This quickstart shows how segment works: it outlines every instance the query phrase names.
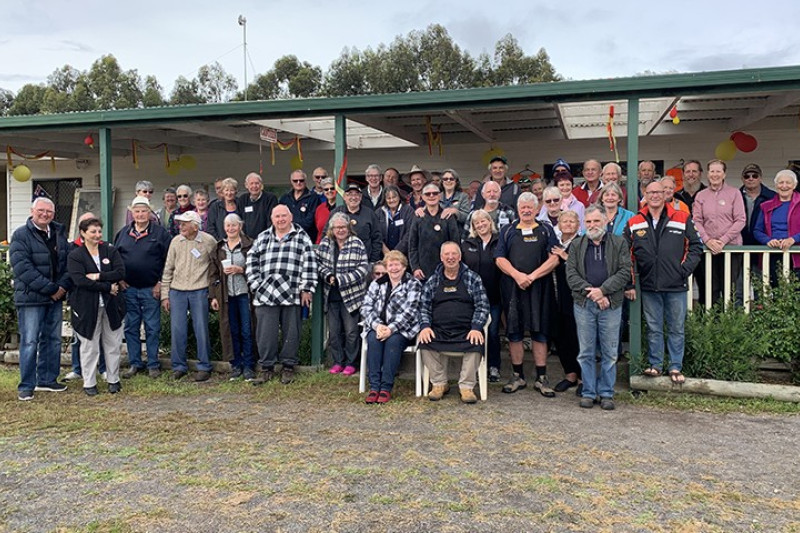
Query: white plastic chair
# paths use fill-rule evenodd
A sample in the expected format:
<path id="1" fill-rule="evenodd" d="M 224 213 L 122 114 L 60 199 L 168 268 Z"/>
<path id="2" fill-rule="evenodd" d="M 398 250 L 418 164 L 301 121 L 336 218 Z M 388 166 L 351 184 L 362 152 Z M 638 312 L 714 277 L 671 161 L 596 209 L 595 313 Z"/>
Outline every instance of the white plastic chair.
<path id="1" fill-rule="evenodd" d="M 488 366 L 487 362 L 488 356 L 488 328 L 491 322 L 491 316 L 488 316 L 483 328 L 484 342 L 483 346 L 484 348 L 478 369 L 478 380 L 480 391 L 480 397 L 481 401 L 486 401 L 488 394 Z M 429 393 L 430 383 L 429 369 L 423 363 L 422 382 L 423 396 L 427 397 Z M 443 355 L 450 357 L 462 357 L 464 352 L 439 352 Z M 417 345 L 417 360 L 421 360 L 420 352 Z"/>
<path id="2" fill-rule="evenodd" d="M 415 339 L 414 343 L 407 346 L 402 355 L 414 354 L 415 358 L 415 393 L 417 397 L 422 396 L 422 362 L 421 355 L 418 349 L 418 341 Z M 361 324 L 362 334 L 361 359 L 359 377 L 359 393 L 364 394 L 366 391 L 367 374 L 368 370 L 367 363 L 367 346 L 366 337 L 368 330 L 363 323 Z"/>

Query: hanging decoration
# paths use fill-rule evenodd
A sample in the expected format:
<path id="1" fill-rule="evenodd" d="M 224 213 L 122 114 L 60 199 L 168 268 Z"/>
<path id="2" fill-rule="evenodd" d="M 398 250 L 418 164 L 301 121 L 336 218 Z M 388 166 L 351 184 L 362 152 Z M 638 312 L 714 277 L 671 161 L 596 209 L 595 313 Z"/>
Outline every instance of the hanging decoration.
<path id="1" fill-rule="evenodd" d="M 297 159 L 300 163 L 300 167 L 302 167 L 303 157 L 301 146 L 301 141 L 299 136 L 295 136 L 291 141 L 284 143 L 276 138 L 274 142 L 270 142 L 271 152 L 271 160 L 273 167 L 275 164 L 275 147 L 277 146 L 281 151 L 285 151 L 290 149 L 296 145 L 297 147 Z"/>
<path id="2" fill-rule="evenodd" d="M 670 118 L 671 118 L 674 125 L 678 125 L 680 123 L 680 119 L 678 116 L 678 112 L 677 107 L 675 104 L 671 109 L 669 113 Z"/>
<path id="3" fill-rule="evenodd" d="M 31 177 L 32 173 L 29 167 L 23 164 L 15 166 L 12 172 L 12 177 L 17 181 L 21 183 L 27 182 Z"/>
<path id="4" fill-rule="evenodd" d="M 90 132 L 84 139 L 84 144 L 88 147 L 92 149 L 94 148 L 94 140 L 92 135 Z"/>
<path id="5" fill-rule="evenodd" d="M 429 155 L 432 156 L 434 146 L 438 146 L 439 157 L 443 156 L 443 137 L 441 133 L 441 125 L 436 126 L 435 131 L 431 121 L 431 116 L 426 116 L 427 137 L 429 150 Z"/>
<path id="6" fill-rule="evenodd" d="M 751 135 L 745 133 L 740 131 L 736 131 L 730 136 L 730 140 L 733 141 L 737 149 L 740 151 L 747 153 L 754 151 L 758 145 L 756 138 Z"/>
<path id="7" fill-rule="evenodd" d="M 607 130 L 610 146 L 610 151 L 613 151 L 615 154 L 615 159 L 618 164 L 620 162 L 619 153 L 618 153 L 616 140 L 614 132 L 614 106 L 610 104 L 609 108 L 609 112 L 607 124 Z"/>
<path id="8" fill-rule="evenodd" d="M 345 151 L 342 165 L 339 171 L 338 177 L 336 181 L 336 185 L 337 194 L 343 197 L 344 193 L 342 186 L 343 181 L 345 180 L 347 171 L 347 152 Z"/>
<path id="9" fill-rule="evenodd" d="M 55 159 L 55 155 L 52 151 L 47 151 L 32 155 L 28 155 L 18 151 L 8 144 L 6 149 L 7 155 L 7 164 L 8 168 L 13 168 L 12 154 L 17 156 L 25 160 L 38 160 L 50 157 L 51 167 L 51 171 L 55 172 L 56 168 Z"/>
<path id="10" fill-rule="evenodd" d="M 149 146 L 134 139 L 132 139 L 132 145 L 131 149 L 132 153 L 132 160 L 135 168 L 139 169 L 138 149 L 153 151 L 164 149 L 165 167 L 168 171 L 172 163 L 169 158 L 168 145 L 165 143 L 160 143 L 155 145 Z"/>
<path id="11" fill-rule="evenodd" d="M 716 158 L 724 161 L 728 161 L 734 158 L 736 154 L 737 150 L 735 143 L 729 139 L 718 144 L 715 150 L 715 156 Z"/>

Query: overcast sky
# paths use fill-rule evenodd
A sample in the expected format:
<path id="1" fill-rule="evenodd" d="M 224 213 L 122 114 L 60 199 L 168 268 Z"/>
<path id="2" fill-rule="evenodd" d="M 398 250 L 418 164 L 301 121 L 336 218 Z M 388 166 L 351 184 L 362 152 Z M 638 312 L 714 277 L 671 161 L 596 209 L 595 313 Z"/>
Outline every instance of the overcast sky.
<path id="1" fill-rule="evenodd" d="M 275 59 L 290 53 L 325 70 L 346 46 L 365 49 L 436 22 L 446 27 L 454 41 L 476 56 L 483 51 L 491 53 L 497 40 L 511 32 L 529 55 L 545 47 L 557 72 L 571 80 L 629 76 L 646 71 L 670 71 L 689 72 L 800 64 L 800 3 L 796 0 L 683 0 L 667 2 L 622 0 L 602 2 L 585 0 L 488 2 L 475 0 L 327 1 L 296 0 L 158 1 L 112 2 L 108 0 L 3 0 L 3 30 L 0 34 L 0 87 L 16 92 L 23 84 L 44 82 L 51 72 L 66 64 L 85 71 L 103 54 L 113 53 L 123 69 L 137 69 L 141 76 L 155 74 L 168 95 L 177 76 L 193 77 L 200 66 L 217 61 L 243 85 L 242 29 L 236 22 L 240 13 L 247 18 L 248 80 L 272 67 Z"/>

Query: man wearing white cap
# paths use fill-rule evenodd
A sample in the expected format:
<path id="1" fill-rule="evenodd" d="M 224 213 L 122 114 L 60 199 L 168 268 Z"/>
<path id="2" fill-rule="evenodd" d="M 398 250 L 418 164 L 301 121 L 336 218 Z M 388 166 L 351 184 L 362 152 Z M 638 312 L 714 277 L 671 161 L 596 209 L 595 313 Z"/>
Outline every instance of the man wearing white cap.
<path id="1" fill-rule="evenodd" d="M 125 335 L 130 368 L 122 374 L 122 378 L 130 378 L 147 368 L 152 379 L 160 376 L 160 366 L 158 352 L 160 329 L 160 311 L 159 304 L 161 292 L 160 280 L 172 238 L 168 230 L 152 219 L 152 211 L 148 197 L 138 196 L 132 200 L 129 210 L 133 221 L 121 229 L 114 238 L 114 245 L 119 252 L 125 265 L 126 273 L 124 280 L 120 282 L 126 304 Z M 140 328 L 143 323 L 145 328 L 147 352 L 147 362 L 142 362 L 141 351 Z"/>
<path id="2" fill-rule="evenodd" d="M 210 234 L 200 231 L 201 219 L 199 214 L 193 210 L 175 215 L 174 219 L 179 225 L 179 234 L 173 238 L 168 251 L 161 282 L 161 301 L 163 309 L 171 314 L 171 359 L 173 379 L 178 380 L 186 376 L 188 370 L 186 354 L 186 348 L 188 332 L 187 312 L 191 313 L 197 345 L 198 371 L 194 377 L 194 381 L 207 381 L 210 377 L 210 345 L 208 327 L 208 286 L 209 268 L 216 249 L 216 241 Z"/>

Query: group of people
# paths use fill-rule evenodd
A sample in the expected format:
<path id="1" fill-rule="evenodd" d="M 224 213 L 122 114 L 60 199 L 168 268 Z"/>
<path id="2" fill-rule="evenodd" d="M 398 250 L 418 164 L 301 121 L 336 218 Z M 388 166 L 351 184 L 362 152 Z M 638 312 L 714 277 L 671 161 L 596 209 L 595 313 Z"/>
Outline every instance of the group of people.
<path id="1" fill-rule="evenodd" d="M 800 196 L 791 170 L 776 175 L 777 196 L 761 185 L 758 165 L 745 166 L 741 192 L 725 185 L 725 162 L 708 162 L 708 188 L 701 183 L 702 167 L 696 160 L 684 164 L 684 187 L 676 192 L 673 178 L 656 179 L 653 162 L 640 163 L 641 206 L 637 213 L 626 210 L 621 167 L 592 160 L 583 163 L 583 183 L 576 187 L 569 163 L 558 159 L 548 180 L 511 179 L 503 156 L 490 160 L 486 177 L 463 188 L 458 173 L 451 168 L 435 175 L 415 166 L 402 178 L 397 170 L 368 165 L 363 189 L 352 182 L 342 188 L 321 168 L 314 169 L 312 187 L 302 169 L 290 173 L 290 191 L 280 198 L 265 190 L 259 174 L 247 174 L 242 195 L 233 177 L 215 181 L 215 199 L 186 185 L 164 191 L 161 211 L 152 206 L 153 183 L 139 181 L 126 224 L 109 244 L 102 240 L 102 221 L 90 213 L 80 219 L 80 239 L 68 244 L 63 227 L 53 221 L 54 205 L 47 197 L 34 200 L 29 221 L 13 233 L 11 252 L 21 336 L 19 399 L 32 399 L 34 391 L 58 391 L 61 305 L 66 296 L 72 310 L 77 356 L 67 379 L 82 377 L 85 393 L 96 395 L 98 366 L 104 363 L 109 392 L 120 392 L 120 380 L 146 371 L 153 379 L 161 374 L 158 352 L 161 309 L 169 313 L 171 324 L 171 369 L 174 380 L 187 376 L 186 347 L 190 315 L 197 344 L 196 382 L 210 378 L 209 308 L 219 312 L 223 355 L 231 364 L 231 377 L 259 384 L 279 377 L 285 385 L 294 381 L 303 315 L 320 283 L 333 374 L 356 374 L 361 343 L 367 344 L 368 403 L 388 403 L 403 350 L 417 340 L 431 376 L 431 400 L 440 400 L 448 391 L 446 358 L 455 353 L 463 356 L 459 390 L 462 402 L 475 403 L 475 373 L 486 345 L 490 381 L 500 381 L 500 332 L 504 327 L 512 365 L 503 392 L 513 393 L 526 387 L 523 338 L 528 334 L 535 368 L 534 388 L 547 398 L 576 386 L 582 407 L 614 408 L 613 392 L 627 300 L 635 299 L 633 271 L 637 272 L 648 333 L 650 363 L 644 375 L 668 373 L 674 382 L 682 383 L 683 327 L 689 278 L 700 262 L 704 243 L 715 255 L 727 244 L 740 244 L 746 225 L 753 239 L 772 247 L 791 247 L 800 237 Z M 551 387 L 545 362 L 551 347 L 557 351 L 566 378 Z M 120 374 L 120 345 L 124 333 L 130 368 Z M 667 327 L 668 368 L 664 369 L 664 323 Z M 146 358 L 142 356 L 141 328 L 145 331 Z"/>

